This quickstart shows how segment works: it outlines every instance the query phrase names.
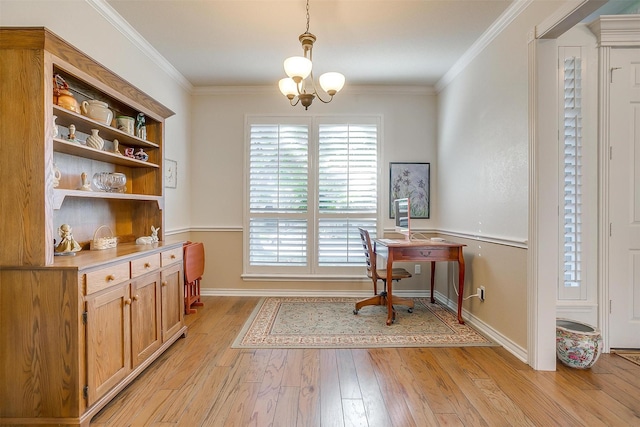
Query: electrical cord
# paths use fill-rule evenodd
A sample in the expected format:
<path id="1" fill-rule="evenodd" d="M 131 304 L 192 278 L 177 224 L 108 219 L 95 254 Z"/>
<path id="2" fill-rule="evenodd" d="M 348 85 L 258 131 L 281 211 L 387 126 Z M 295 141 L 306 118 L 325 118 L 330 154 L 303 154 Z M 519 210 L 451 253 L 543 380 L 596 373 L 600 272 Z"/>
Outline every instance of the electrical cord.
<path id="1" fill-rule="evenodd" d="M 454 279 L 452 274 L 452 277 L 451 284 L 457 297 L 459 296 L 459 293 Z M 468 297 L 463 297 L 463 300 L 467 300 L 471 298 L 476 297 L 480 298 L 481 295 L 478 293 L 470 295 L 466 296 Z"/>
<path id="2" fill-rule="evenodd" d="M 419 239 L 429 240 L 430 239 L 423 234 L 419 232 L 413 232 L 415 233 L 411 233 L 410 240 L 414 240 Z M 458 298 L 459 294 L 459 293 L 454 279 L 452 274 L 452 278 L 451 283 L 455 293 Z M 476 293 L 463 298 L 463 300 L 467 300 L 471 298 L 476 297 L 480 298 L 481 295 L 478 293 Z"/>

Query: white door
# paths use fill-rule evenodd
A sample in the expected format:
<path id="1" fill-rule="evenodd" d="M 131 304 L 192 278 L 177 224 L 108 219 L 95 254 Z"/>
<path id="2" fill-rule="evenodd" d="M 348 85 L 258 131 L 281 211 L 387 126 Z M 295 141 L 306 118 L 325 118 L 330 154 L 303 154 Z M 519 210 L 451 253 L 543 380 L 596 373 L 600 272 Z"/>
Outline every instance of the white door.
<path id="1" fill-rule="evenodd" d="M 610 87 L 610 141 L 611 149 L 609 175 L 609 216 L 611 224 L 609 247 L 609 293 L 610 299 L 609 316 L 609 347 L 614 348 L 640 348 L 640 49 L 613 48 L 611 52 Z"/>

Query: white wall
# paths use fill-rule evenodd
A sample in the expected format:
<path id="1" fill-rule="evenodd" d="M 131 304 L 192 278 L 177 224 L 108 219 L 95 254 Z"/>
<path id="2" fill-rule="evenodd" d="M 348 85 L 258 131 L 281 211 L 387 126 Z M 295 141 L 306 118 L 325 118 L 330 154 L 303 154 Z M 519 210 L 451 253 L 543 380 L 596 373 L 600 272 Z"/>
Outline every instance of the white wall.
<path id="1" fill-rule="evenodd" d="M 560 7 L 561 1 L 534 1 L 519 15 L 439 93 L 438 148 L 438 192 L 440 204 L 436 205 L 441 229 L 467 237 L 467 253 L 471 262 L 469 287 L 485 286 L 488 295 L 484 303 L 469 300 L 467 307 L 478 321 L 489 326 L 493 331 L 527 350 L 527 267 L 505 272 L 506 266 L 521 262 L 528 244 L 529 185 L 528 140 L 529 119 L 528 78 L 529 67 L 528 46 L 533 28 Z M 486 245 L 490 241 L 504 242 L 504 248 L 499 252 Z M 555 307 L 552 303 L 545 311 L 552 319 L 555 314 Z M 555 290 L 555 281 L 549 285 Z"/>
<path id="2" fill-rule="evenodd" d="M 189 91 L 172 77 L 87 2 L 83 1 L 40 1 L 22 0 L 16 1 L 0 0 L 0 26 L 45 27 L 86 54 L 102 64 L 176 113 L 166 121 L 165 146 L 165 157 L 178 161 L 179 166 L 178 189 L 166 189 L 165 214 L 166 212 L 165 232 L 188 227 L 191 202 L 187 175 L 190 146 L 190 98 Z"/>
<path id="3" fill-rule="evenodd" d="M 381 115 L 383 132 L 383 152 L 379 164 L 382 193 L 381 212 L 385 227 L 391 227 L 392 223 L 388 216 L 388 196 L 389 162 L 431 162 L 431 178 L 432 204 L 438 202 L 435 196 L 436 156 L 436 95 L 428 88 L 347 88 L 338 94 L 330 104 L 322 104 L 316 99 L 306 112 L 302 106 L 291 107 L 288 100 L 282 96 L 275 83 L 271 88 L 219 88 L 199 89 L 193 100 L 193 159 L 192 191 L 195 205 L 192 214 L 192 223 L 195 228 L 242 228 L 243 213 L 244 146 L 245 142 L 244 127 L 245 115 Z M 428 220 L 415 220 L 416 228 L 434 228 L 438 219 L 433 217 Z"/>

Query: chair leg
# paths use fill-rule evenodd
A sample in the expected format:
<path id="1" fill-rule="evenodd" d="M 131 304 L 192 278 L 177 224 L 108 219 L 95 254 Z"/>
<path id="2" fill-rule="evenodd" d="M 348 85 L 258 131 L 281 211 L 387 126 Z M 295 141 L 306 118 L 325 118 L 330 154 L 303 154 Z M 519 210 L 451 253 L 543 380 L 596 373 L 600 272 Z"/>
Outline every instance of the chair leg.
<path id="1" fill-rule="evenodd" d="M 355 309 L 353 311 L 354 314 L 358 314 L 358 312 L 362 307 L 372 305 L 386 305 L 386 299 L 387 295 L 385 291 L 381 293 L 373 296 L 362 300 L 357 301 L 355 305 Z"/>
<path id="2" fill-rule="evenodd" d="M 387 294 L 386 289 L 386 280 L 383 280 L 384 286 L 383 291 L 379 295 L 377 292 L 377 283 L 375 282 L 373 283 L 374 287 L 374 296 L 363 299 L 356 302 L 354 311 L 352 312 L 357 315 L 359 311 L 362 307 L 372 305 L 386 305 L 387 302 L 386 299 Z"/>
<path id="3" fill-rule="evenodd" d="M 403 298 L 395 296 L 392 296 L 392 302 L 394 306 L 397 305 L 407 306 L 408 308 L 408 312 L 412 314 L 414 307 L 414 300 L 410 298 Z"/>
<path id="4" fill-rule="evenodd" d="M 359 311 L 362 307 L 372 305 L 387 305 L 387 293 L 386 280 L 383 280 L 384 287 L 384 291 L 379 294 L 373 296 L 356 302 L 354 311 L 352 312 L 357 315 Z M 392 296 L 393 305 L 400 305 L 408 307 L 408 312 L 412 314 L 414 307 L 414 303 L 413 299 L 409 298 L 401 298 L 396 296 Z"/>

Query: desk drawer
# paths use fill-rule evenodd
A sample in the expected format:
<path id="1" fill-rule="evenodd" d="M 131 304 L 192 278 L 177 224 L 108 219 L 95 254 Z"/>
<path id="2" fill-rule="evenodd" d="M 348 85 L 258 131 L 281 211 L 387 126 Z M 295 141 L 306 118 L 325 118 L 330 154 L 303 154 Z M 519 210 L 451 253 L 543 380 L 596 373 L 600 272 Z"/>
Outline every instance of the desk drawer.
<path id="1" fill-rule="evenodd" d="M 439 247 L 433 248 L 407 247 L 405 248 L 395 248 L 393 257 L 394 261 L 400 261 L 404 260 L 411 261 L 458 261 L 459 248 L 455 247 Z"/>
<path id="2" fill-rule="evenodd" d="M 181 262 L 183 257 L 183 246 L 175 249 L 167 251 L 163 251 L 161 254 L 161 261 L 163 267 L 167 266 L 176 262 Z"/>
<path id="3" fill-rule="evenodd" d="M 93 293 L 125 281 L 130 278 L 129 263 L 127 262 L 118 264 L 91 272 L 85 274 L 86 291 L 86 295 Z"/>
<path id="4" fill-rule="evenodd" d="M 160 253 L 155 253 L 157 254 L 150 255 L 143 258 L 136 259 L 131 261 L 131 278 L 135 278 L 158 269 L 160 268 Z"/>

